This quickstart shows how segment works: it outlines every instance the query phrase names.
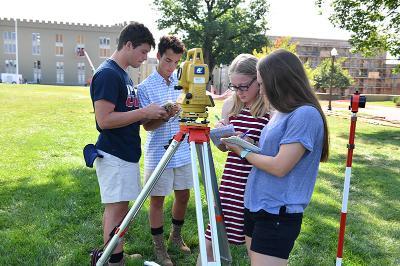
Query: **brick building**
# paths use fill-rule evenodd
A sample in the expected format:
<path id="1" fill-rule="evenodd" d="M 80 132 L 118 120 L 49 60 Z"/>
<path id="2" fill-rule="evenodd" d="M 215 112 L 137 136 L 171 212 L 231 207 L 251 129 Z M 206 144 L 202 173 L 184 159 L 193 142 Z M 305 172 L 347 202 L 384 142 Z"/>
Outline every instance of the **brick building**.
<path id="1" fill-rule="evenodd" d="M 342 65 L 342 69 L 347 69 L 354 80 L 354 84 L 347 90 L 346 94 L 356 89 L 365 94 L 400 94 L 400 74 L 392 74 L 392 69 L 396 66 L 387 59 L 386 52 L 375 57 L 364 57 L 359 53 L 351 53 L 350 51 L 351 47 L 349 42 L 344 40 L 323 39 L 309 38 L 292 37 L 290 41 L 297 44 L 297 53 L 303 62 L 303 63 L 308 62 L 312 68 L 317 67 L 321 61 L 327 58 L 331 58 L 330 52 L 334 48 L 338 51 L 337 59 L 341 58 L 345 59 Z M 272 40 L 279 38 L 275 36 L 269 37 Z M 398 60 L 396 64 L 400 63 Z"/>

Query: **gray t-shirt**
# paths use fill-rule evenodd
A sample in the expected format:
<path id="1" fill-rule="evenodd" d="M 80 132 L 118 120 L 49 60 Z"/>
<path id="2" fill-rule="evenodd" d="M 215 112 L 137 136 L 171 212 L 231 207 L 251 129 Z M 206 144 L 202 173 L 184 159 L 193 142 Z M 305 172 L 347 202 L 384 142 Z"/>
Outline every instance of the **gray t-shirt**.
<path id="1" fill-rule="evenodd" d="M 286 206 L 288 213 L 302 213 L 310 201 L 315 184 L 317 174 L 323 145 L 324 129 L 323 120 L 319 112 L 315 107 L 309 106 L 302 106 L 290 113 L 284 113 L 276 112 L 261 134 L 259 144 L 262 154 L 270 156 L 277 156 L 281 144 L 301 143 L 306 150 L 303 156 L 290 172 L 283 177 L 278 177 L 254 167 L 249 175 L 245 191 L 244 202 L 245 207 L 252 212 L 256 212 L 262 209 L 273 214 L 278 214 L 281 206 Z"/>

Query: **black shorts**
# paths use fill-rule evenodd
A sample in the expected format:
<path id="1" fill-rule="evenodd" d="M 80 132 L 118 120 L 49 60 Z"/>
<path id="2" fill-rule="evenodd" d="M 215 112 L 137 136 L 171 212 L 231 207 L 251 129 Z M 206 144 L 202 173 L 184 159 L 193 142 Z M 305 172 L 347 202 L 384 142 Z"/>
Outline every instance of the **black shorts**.
<path id="1" fill-rule="evenodd" d="M 282 211 L 280 215 L 271 214 L 263 210 L 256 212 L 251 212 L 245 207 L 244 216 L 244 234 L 252 239 L 250 250 L 255 252 L 266 255 L 284 259 L 288 259 L 289 255 L 300 232 L 303 214 L 301 213 L 283 213 Z"/>

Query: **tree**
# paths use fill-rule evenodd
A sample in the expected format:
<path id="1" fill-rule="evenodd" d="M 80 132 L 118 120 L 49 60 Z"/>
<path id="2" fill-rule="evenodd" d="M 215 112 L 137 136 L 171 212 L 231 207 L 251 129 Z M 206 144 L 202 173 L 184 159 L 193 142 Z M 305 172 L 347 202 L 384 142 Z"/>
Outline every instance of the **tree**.
<path id="1" fill-rule="evenodd" d="M 202 47 L 203 49 L 205 63 L 207 63 L 211 73 L 217 63 L 228 64 L 232 61 L 234 57 L 241 53 L 249 53 L 254 49 L 258 49 L 267 42 L 266 32 L 267 28 L 267 23 L 265 18 L 268 10 L 268 5 L 265 0 L 160 0 L 154 0 L 154 4 L 161 14 L 161 18 L 157 21 L 159 29 L 171 29 L 173 34 L 180 34 L 184 42 L 187 47 Z"/>
<path id="2" fill-rule="evenodd" d="M 400 57 L 400 0 L 371 0 L 367 1 L 363 0 L 330 0 L 335 13 L 330 16 L 330 20 L 334 25 L 352 32 L 350 42 L 354 49 L 368 56 L 377 54 L 388 50 L 393 56 Z M 317 7 L 321 8 L 328 0 L 316 0 Z"/>
<path id="3" fill-rule="evenodd" d="M 276 50 L 280 49 L 284 49 L 293 53 L 297 55 L 297 43 L 295 43 L 291 42 L 291 38 L 289 37 L 278 37 L 272 44 L 265 46 L 261 48 L 261 52 L 257 52 L 256 50 L 253 50 L 253 55 L 257 57 L 257 58 L 261 58 L 271 53 Z"/>
<path id="4" fill-rule="evenodd" d="M 338 88 L 343 90 L 350 86 L 354 81 L 347 70 L 345 70 L 341 67 L 341 63 L 346 59 L 340 59 L 335 63 L 332 72 L 332 62 L 329 58 L 322 61 L 314 71 L 314 78 L 315 86 L 314 84 L 315 89 L 325 92 L 328 87 L 329 89 L 332 84 L 332 88 Z"/>
<path id="5" fill-rule="evenodd" d="M 291 42 L 291 37 L 280 37 L 275 40 L 271 45 L 267 45 L 261 48 L 261 52 L 257 52 L 257 50 L 253 50 L 253 55 L 257 57 L 257 58 L 261 58 L 271 53 L 276 50 L 280 49 L 284 49 L 293 53 L 297 55 L 297 45 L 298 43 Z M 306 74 L 309 80 L 311 85 L 314 86 L 314 72 L 308 62 L 307 62 L 303 64 Z"/>

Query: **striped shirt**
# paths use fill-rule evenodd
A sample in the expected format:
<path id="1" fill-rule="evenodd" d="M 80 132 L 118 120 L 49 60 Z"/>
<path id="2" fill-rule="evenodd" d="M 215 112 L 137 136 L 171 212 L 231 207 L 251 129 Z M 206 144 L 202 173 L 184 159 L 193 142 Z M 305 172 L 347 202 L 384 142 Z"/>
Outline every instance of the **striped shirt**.
<path id="1" fill-rule="evenodd" d="M 220 197 L 222 208 L 228 239 L 231 244 L 245 244 L 244 231 L 244 192 L 248 176 L 253 166 L 244 159 L 242 159 L 233 152 L 229 152 L 227 158 L 224 169 L 219 190 Z M 269 115 L 267 114 L 263 117 L 254 118 L 248 109 L 244 108 L 237 116 L 230 116 L 229 121 L 234 127 L 235 131 L 240 132 L 244 132 L 250 130 L 247 136 L 258 142 L 262 130 L 269 121 Z M 208 227 L 206 233 L 206 238 L 211 240 L 210 228 Z"/>
<path id="2" fill-rule="evenodd" d="M 145 79 L 142 83 L 138 85 L 138 95 L 140 107 L 142 108 L 152 103 L 162 105 L 169 101 L 174 103 L 182 91 L 179 90 L 175 90 L 174 87 L 178 82 L 175 71 L 169 79 L 170 83 L 168 86 L 163 77 L 155 70 L 152 74 Z M 145 146 L 145 158 L 144 162 L 145 168 L 151 170 L 155 169 L 157 165 L 160 161 L 166 150 L 164 146 L 168 144 L 171 139 L 179 130 L 179 122 L 177 118 L 173 121 L 164 123 L 158 128 L 152 131 L 148 131 Z M 190 154 L 188 141 L 183 140 L 166 168 L 176 168 L 190 163 Z"/>

